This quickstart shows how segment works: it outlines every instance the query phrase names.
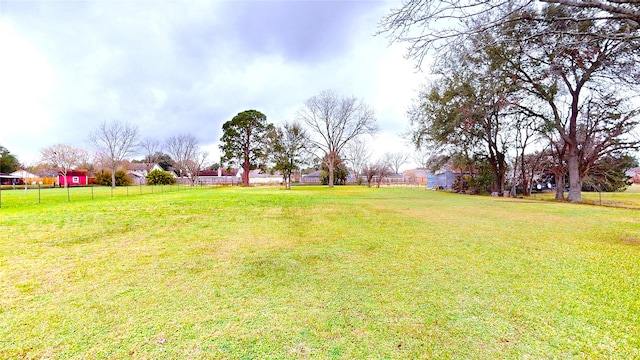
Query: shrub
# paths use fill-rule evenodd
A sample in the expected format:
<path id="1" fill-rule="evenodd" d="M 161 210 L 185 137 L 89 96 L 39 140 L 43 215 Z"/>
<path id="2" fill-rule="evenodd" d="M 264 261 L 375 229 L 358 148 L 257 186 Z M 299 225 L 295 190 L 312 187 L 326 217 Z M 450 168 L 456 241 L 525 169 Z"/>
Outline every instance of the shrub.
<path id="1" fill-rule="evenodd" d="M 111 173 L 108 171 L 102 170 L 97 172 L 94 184 L 106 186 L 111 186 Z M 116 186 L 127 186 L 132 184 L 132 180 L 129 177 L 124 170 L 118 170 L 115 174 L 115 178 Z"/>
<path id="2" fill-rule="evenodd" d="M 146 177 L 148 185 L 167 185 L 176 183 L 176 179 L 169 173 L 165 171 L 157 170 L 152 170 Z"/>

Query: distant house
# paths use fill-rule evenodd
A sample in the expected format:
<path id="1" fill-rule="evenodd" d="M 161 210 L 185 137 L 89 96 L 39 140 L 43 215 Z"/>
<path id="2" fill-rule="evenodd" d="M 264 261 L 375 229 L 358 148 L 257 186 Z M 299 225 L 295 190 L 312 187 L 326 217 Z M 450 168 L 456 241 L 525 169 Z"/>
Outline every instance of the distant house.
<path id="1" fill-rule="evenodd" d="M 2 173 L 0 173 L 0 185 L 16 185 L 20 183 L 21 179 L 17 177 L 10 174 Z"/>
<path id="2" fill-rule="evenodd" d="M 390 174 L 388 174 L 384 176 L 381 182 L 381 183 L 386 184 L 400 184 L 405 182 L 405 179 L 403 175 L 404 174 L 394 173 Z M 349 182 L 349 181 L 350 180 L 346 181 Z"/>
<path id="3" fill-rule="evenodd" d="M 316 171 L 306 174 L 301 175 L 300 182 L 302 184 L 321 184 L 321 170 L 316 170 Z"/>
<path id="4" fill-rule="evenodd" d="M 23 169 L 17 171 L 15 171 L 9 174 L 9 175 L 14 176 L 21 179 L 26 182 L 29 182 L 29 180 L 39 178 L 39 176 Z"/>
<path id="5" fill-rule="evenodd" d="M 317 170 L 308 174 L 304 174 L 300 175 L 299 180 L 300 184 L 322 184 L 322 178 L 321 176 L 322 170 Z M 345 184 L 354 184 L 358 182 L 358 177 L 349 172 L 346 177 Z"/>
<path id="6" fill-rule="evenodd" d="M 428 173 L 427 169 L 421 168 L 414 169 L 403 171 L 403 178 L 405 183 L 411 184 L 426 185 L 427 183 L 427 177 Z"/>
<path id="7" fill-rule="evenodd" d="M 65 185 L 70 186 L 85 186 L 89 184 L 88 170 L 68 170 L 66 174 L 66 179 L 62 172 L 58 172 L 58 182 L 59 186 L 64 187 Z"/>
<path id="8" fill-rule="evenodd" d="M 283 175 L 279 172 L 275 172 L 272 174 L 263 171 L 259 169 L 249 171 L 249 184 L 272 185 L 277 185 L 283 183 Z"/>
<path id="9" fill-rule="evenodd" d="M 234 185 L 239 184 L 238 169 L 231 169 L 228 171 L 222 168 L 218 168 L 217 170 L 201 170 L 198 174 L 198 183 L 208 185 Z"/>
<path id="10" fill-rule="evenodd" d="M 158 170 L 163 171 L 165 170 L 157 164 L 134 163 L 130 163 L 127 167 L 127 175 L 129 175 L 132 180 L 134 184 L 146 184 L 146 177 L 150 171 Z M 149 166 L 150 166 L 150 170 L 148 171 Z"/>
<path id="11" fill-rule="evenodd" d="M 628 170 L 625 172 L 625 175 L 630 177 L 629 182 L 637 184 L 640 184 L 640 167 L 636 167 Z"/>

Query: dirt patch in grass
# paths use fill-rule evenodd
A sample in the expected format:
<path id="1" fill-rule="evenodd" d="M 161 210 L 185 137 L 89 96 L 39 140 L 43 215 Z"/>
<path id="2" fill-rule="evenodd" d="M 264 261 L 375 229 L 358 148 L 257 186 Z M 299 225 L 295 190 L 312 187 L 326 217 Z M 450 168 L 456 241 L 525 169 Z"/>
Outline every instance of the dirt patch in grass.
<path id="1" fill-rule="evenodd" d="M 631 245 L 640 245 L 640 238 L 630 237 L 625 237 L 621 238 L 621 240 L 623 243 Z"/>

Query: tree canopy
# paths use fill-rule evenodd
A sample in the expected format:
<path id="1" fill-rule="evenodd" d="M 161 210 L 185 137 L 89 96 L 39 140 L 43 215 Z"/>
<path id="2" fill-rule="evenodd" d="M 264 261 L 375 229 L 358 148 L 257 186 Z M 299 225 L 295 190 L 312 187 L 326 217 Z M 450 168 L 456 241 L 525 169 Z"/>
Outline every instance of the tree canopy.
<path id="1" fill-rule="evenodd" d="M 20 164 L 16 156 L 10 153 L 8 149 L 0 145 L 0 173 L 10 173 L 15 171 L 19 169 Z"/>
<path id="2" fill-rule="evenodd" d="M 305 156 L 308 152 L 307 147 L 307 135 L 305 129 L 297 122 L 285 123 L 282 127 L 274 128 L 269 134 L 269 153 L 273 166 L 273 170 L 281 172 L 285 181 L 286 188 L 290 190 L 291 182 L 292 171 L 299 170 L 301 165 L 305 163 Z"/>
<path id="3" fill-rule="evenodd" d="M 638 148 L 638 140 L 631 131 L 638 125 L 638 109 L 631 100 L 640 80 L 640 74 L 635 65 L 640 59 L 640 39 L 637 20 L 634 15 L 640 5 L 609 1 L 578 2 L 558 0 L 541 6 L 535 1 L 444 1 L 440 2 L 426 1 L 407 2 L 383 20 L 383 30 L 391 33 L 392 40 L 409 42 L 409 52 L 420 64 L 431 48 L 438 47 L 443 50 L 437 58 L 437 63 L 446 63 L 435 88 L 428 95 L 424 93 L 420 109 L 427 119 L 444 121 L 427 123 L 427 127 L 414 132 L 414 141 L 418 146 L 427 132 L 434 139 L 457 145 L 458 150 L 465 150 L 481 139 L 486 146 L 489 163 L 497 170 L 503 165 L 504 152 L 497 140 L 505 144 L 519 143 L 519 159 L 526 159 L 523 148 L 532 137 L 516 131 L 512 141 L 500 134 L 502 128 L 523 128 L 517 121 L 527 119 L 525 128 L 533 130 L 548 141 L 556 160 L 554 166 L 559 182 L 568 174 L 570 201 L 581 201 L 582 182 L 599 159 L 613 152 Z M 461 59 L 468 59 L 464 67 L 453 68 Z M 497 183 L 504 183 L 499 178 L 504 171 L 494 171 Z M 444 24 L 444 20 L 454 20 L 455 26 Z M 563 196 L 562 189 L 557 194 Z"/>
<path id="4" fill-rule="evenodd" d="M 593 31 L 580 33 L 605 39 L 628 41 L 637 40 L 640 35 L 640 3 L 635 1 L 598 0 L 417 0 L 403 0 L 402 6 L 393 9 L 380 22 L 379 34 L 386 34 L 392 42 L 403 42 L 408 44 L 407 55 L 417 60 L 419 67 L 432 49 L 440 50 L 466 40 L 468 37 L 510 24 L 527 22 L 536 26 L 536 35 L 540 36 L 564 34 L 574 35 L 576 34 L 556 26 L 558 24 L 589 22 L 598 21 L 607 25 L 607 31 Z M 544 16 L 536 10 L 549 5 L 571 9 L 571 14 L 557 14 L 550 17 Z"/>
<path id="5" fill-rule="evenodd" d="M 238 114 L 228 121 L 223 124 L 220 149 L 222 153 L 221 160 L 229 165 L 236 165 L 242 167 L 243 171 L 242 176 L 243 186 L 249 186 L 249 172 L 265 161 L 267 153 L 267 135 L 269 131 L 273 129 L 273 125 L 268 123 L 265 115 L 257 110 L 247 110 Z"/>

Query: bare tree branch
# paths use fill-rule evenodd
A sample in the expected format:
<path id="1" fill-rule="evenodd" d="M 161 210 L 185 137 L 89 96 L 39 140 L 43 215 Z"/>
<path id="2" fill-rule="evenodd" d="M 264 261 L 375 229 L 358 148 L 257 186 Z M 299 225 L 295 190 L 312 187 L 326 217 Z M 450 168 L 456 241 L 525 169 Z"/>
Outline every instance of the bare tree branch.
<path id="1" fill-rule="evenodd" d="M 132 125 L 116 121 L 108 122 L 104 121 L 99 124 L 98 128 L 95 132 L 91 133 L 90 138 L 92 142 L 96 147 L 100 156 L 108 161 L 108 166 L 111 171 L 112 180 L 111 187 L 115 188 L 115 172 L 125 158 L 135 152 L 138 146 L 138 126 Z"/>
<path id="2" fill-rule="evenodd" d="M 197 138 L 190 134 L 180 134 L 174 135 L 166 139 L 165 144 L 166 150 L 175 162 L 178 177 L 182 177 L 189 174 L 188 168 L 189 166 L 189 161 L 194 162 L 197 156 L 198 142 Z"/>
<path id="3" fill-rule="evenodd" d="M 140 147 L 144 152 L 144 162 L 146 167 L 147 173 L 150 172 L 153 165 L 158 163 L 162 155 L 162 144 L 158 139 L 148 137 L 143 139 L 140 143 Z"/>
<path id="4" fill-rule="evenodd" d="M 64 187 L 68 187 L 67 180 L 67 172 L 83 161 L 89 156 L 85 150 L 62 144 L 57 144 L 46 148 L 41 149 L 41 162 L 49 166 L 58 171 L 62 174 L 64 181 Z"/>
<path id="5" fill-rule="evenodd" d="M 307 100 L 304 107 L 298 111 L 298 119 L 307 125 L 311 129 L 310 144 L 325 155 L 321 157 L 326 160 L 329 171 L 329 187 L 333 187 L 333 173 L 336 162 L 346 145 L 363 135 L 376 133 L 379 128 L 372 108 L 368 105 L 354 97 L 339 97 L 334 91 L 324 91 L 317 95 Z"/>

